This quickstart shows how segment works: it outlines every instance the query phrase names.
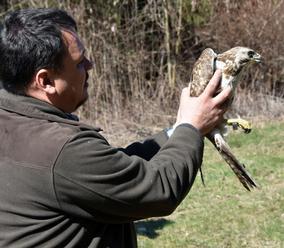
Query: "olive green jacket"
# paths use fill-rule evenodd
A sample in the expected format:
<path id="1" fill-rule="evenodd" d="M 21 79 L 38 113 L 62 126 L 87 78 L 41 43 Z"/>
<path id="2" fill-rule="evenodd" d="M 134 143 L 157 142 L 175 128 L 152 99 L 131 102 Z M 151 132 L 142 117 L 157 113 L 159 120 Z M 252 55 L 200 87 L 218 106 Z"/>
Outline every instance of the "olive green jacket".
<path id="1" fill-rule="evenodd" d="M 168 139 L 164 130 L 143 142 L 135 143 L 124 149 L 112 147 L 99 132 L 101 130 L 71 119 L 68 115 L 53 106 L 39 100 L 29 97 L 12 95 L 1 89 L 0 94 L 0 238 L 0 247 L 49 247 L 122 247 L 137 247 L 136 234 L 133 221 L 150 217 L 168 215 L 173 212 L 187 194 L 193 183 L 198 169 L 202 163 L 203 149 L 203 139 L 195 128 L 189 125 L 182 125 L 176 128 L 172 136 Z"/>

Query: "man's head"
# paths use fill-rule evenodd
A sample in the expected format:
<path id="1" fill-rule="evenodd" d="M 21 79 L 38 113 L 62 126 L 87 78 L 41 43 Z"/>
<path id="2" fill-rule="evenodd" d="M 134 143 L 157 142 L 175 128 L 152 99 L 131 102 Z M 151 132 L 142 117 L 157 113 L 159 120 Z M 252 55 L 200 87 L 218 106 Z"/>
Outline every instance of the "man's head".
<path id="1" fill-rule="evenodd" d="M 48 102 L 52 104 L 66 112 L 72 112 L 87 99 L 87 80 L 88 76 L 87 71 L 92 68 L 92 64 L 84 55 L 85 49 L 76 32 L 77 28 L 74 19 L 64 11 L 56 9 L 24 9 L 8 13 L 3 21 L 0 34 L 0 51 L 2 63 L 0 65 L 0 79 L 5 89 L 12 93 L 29 95 Z"/>

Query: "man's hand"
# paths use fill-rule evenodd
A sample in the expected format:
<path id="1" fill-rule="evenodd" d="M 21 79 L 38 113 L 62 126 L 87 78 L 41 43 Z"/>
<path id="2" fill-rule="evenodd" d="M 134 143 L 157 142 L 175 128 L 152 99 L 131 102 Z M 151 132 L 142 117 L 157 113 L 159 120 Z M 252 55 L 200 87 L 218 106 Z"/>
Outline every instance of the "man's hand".
<path id="1" fill-rule="evenodd" d="M 192 125 L 199 130 L 202 135 L 205 135 L 214 129 L 214 127 L 223 121 L 223 115 L 227 109 L 227 105 L 223 103 L 230 99 L 231 88 L 227 88 L 216 95 L 217 90 L 218 90 L 221 77 L 221 71 L 217 70 L 210 81 L 202 94 L 198 97 L 189 97 L 189 88 L 184 88 L 181 95 L 179 108 L 176 122 L 174 126 L 175 127 L 183 123 L 188 123 Z"/>

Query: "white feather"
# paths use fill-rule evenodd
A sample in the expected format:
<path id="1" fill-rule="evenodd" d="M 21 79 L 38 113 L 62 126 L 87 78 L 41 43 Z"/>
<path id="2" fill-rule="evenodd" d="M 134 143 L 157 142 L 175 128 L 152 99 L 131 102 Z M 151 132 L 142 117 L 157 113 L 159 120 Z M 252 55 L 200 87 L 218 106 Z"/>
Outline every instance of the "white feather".
<path id="1" fill-rule="evenodd" d="M 233 84 L 232 83 L 235 78 L 236 77 L 226 75 L 225 77 L 222 73 L 221 88 L 223 89 L 230 85 L 230 86 L 234 88 L 236 86 Z M 215 62 L 215 68 L 221 70 L 222 72 L 225 66 L 225 63 L 221 61 L 217 60 Z"/>

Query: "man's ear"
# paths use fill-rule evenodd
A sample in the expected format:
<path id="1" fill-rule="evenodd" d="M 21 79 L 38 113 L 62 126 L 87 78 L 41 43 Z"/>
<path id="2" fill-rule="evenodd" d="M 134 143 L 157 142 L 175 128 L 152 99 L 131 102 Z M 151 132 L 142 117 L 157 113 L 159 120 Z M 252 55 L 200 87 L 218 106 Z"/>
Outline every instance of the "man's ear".
<path id="1" fill-rule="evenodd" d="M 52 76 L 52 72 L 50 70 L 46 69 L 41 69 L 36 73 L 35 78 L 35 83 L 37 88 L 43 91 L 47 94 L 52 95 L 56 93 L 56 90 L 54 81 Z"/>

